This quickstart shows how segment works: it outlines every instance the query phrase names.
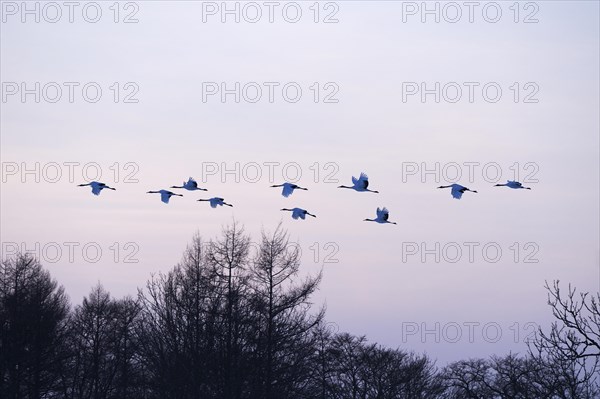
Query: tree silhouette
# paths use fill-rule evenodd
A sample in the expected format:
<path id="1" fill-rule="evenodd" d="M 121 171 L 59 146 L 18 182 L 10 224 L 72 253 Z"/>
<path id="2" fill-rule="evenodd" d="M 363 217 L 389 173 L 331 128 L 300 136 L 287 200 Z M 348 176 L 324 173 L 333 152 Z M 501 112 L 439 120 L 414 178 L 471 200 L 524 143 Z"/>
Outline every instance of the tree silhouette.
<path id="1" fill-rule="evenodd" d="M 83 303 L 75 308 L 69 322 L 70 328 L 65 350 L 69 357 L 62 367 L 62 394 L 68 398 L 94 399 L 127 398 L 139 393 L 135 385 L 140 385 L 136 362 L 137 344 L 134 328 L 139 312 L 136 302 L 129 298 L 114 301 L 100 283 L 83 299 Z"/>
<path id="2" fill-rule="evenodd" d="M 312 352 L 313 337 L 311 332 L 322 320 L 324 313 L 323 308 L 312 315 L 310 297 L 316 290 L 321 278 L 320 272 L 317 276 L 307 276 L 302 281 L 299 277 L 300 259 L 299 247 L 289 241 L 289 236 L 279 224 L 271 235 L 262 232 L 258 253 L 252 264 L 250 282 L 254 315 L 253 356 L 256 368 L 253 382 L 254 390 L 266 399 L 295 397 L 303 387 L 310 368 L 308 361 Z"/>
<path id="3" fill-rule="evenodd" d="M 217 275 L 207 263 L 203 243 L 200 237 L 196 236 L 186 250 L 182 262 L 170 272 L 153 276 L 146 286 L 146 290 L 139 293 L 139 302 L 143 309 L 138 331 L 142 360 L 149 385 L 154 397 L 167 398 L 191 398 L 207 396 L 216 392 L 215 381 L 219 378 L 214 366 L 218 363 L 218 352 L 220 348 L 218 338 L 222 332 L 219 322 L 222 298 Z"/>
<path id="4" fill-rule="evenodd" d="M 322 274 L 302 276 L 300 250 L 280 225 L 270 234 L 263 231 L 255 254 L 250 254 L 251 240 L 242 228 L 234 223 L 213 240 L 205 241 L 197 233 L 186 249 L 180 262 L 168 272 L 152 276 L 136 298 L 113 299 L 99 282 L 81 302 L 71 310 L 65 293 L 35 259 L 24 254 L 3 261 L 0 270 L 0 399 L 186 399 L 209 398 L 244 399 L 469 399 L 594 399 L 600 396 L 598 384 L 600 296 L 576 292 L 570 285 L 566 293 L 561 292 L 558 281 L 546 286 L 555 321 L 548 330 L 540 328 L 525 355 L 512 354 L 456 361 L 439 370 L 429 357 L 368 342 L 367 338 L 337 331 L 334 324 L 325 322 L 323 308 L 312 306 L 311 297 L 318 287 Z"/>
<path id="5" fill-rule="evenodd" d="M 242 390 L 241 378 L 243 371 L 243 360 L 242 353 L 243 335 L 247 330 L 247 310 L 245 298 L 247 294 L 247 268 L 249 261 L 250 239 L 244 232 L 243 228 L 239 228 L 234 221 L 232 226 L 223 229 L 220 239 L 209 243 L 207 256 L 208 261 L 219 281 L 223 283 L 225 290 L 224 294 L 225 304 L 224 322 L 225 332 L 225 345 L 222 362 L 223 366 L 223 397 L 227 399 L 240 397 Z"/>
<path id="6" fill-rule="evenodd" d="M 65 355 L 60 350 L 64 347 L 62 343 L 66 336 L 66 322 L 69 310 L 69 304 L 63 288 L 58 285 L 34 258 L 28 255 L 19 255 L 11 259 L 3 260 L 0 269 L 0 396 L 7 399 L 28 398 L 36 399 L 46 397 L 56 388 L 59 367 Z"/>
<path id="7" fill-rule="evenodd" d="M 600 395 L 600 378 L 598 374 L 600 363 L 600 293 L 594 295 L 584 292 L 577 295 L 577 291 L 569 285 L 565 296 L 560 288 L 560 283 L 557 279 L 551 286 L 546 282 L 545 287 L 548 293 L 548 303 L 556 320 L 552 324 L 548 333 L 539 327 L 535 339 L 528 343 L 530 354 L 540 362 L 546 361 L 552 364 L 547 373 L 553 376 L 557 390 L 561 392 L 561 397 L 572 398 L 593 398 L 596 394 Z"/>

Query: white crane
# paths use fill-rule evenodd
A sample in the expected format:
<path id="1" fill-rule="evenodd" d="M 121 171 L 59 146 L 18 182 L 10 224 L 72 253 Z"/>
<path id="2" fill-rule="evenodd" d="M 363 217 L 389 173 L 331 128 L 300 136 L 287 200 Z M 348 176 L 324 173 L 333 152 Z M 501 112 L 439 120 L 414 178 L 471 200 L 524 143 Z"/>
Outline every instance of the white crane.
<path id="1" fill-rule="evenodd" d="M 82 184 L 77 185 L 81 187 L 84 186 L 91 186 L 92 188 L 92 193 L 95 195 L 99 195 L 102 190 L 105 189 L 115 190 L 117 189 L 108 186 L 104 183 L 93 181 L 89 182 L 91 183 L 83 184 Z"/>
<path id="2" fill-rule="evenodd" d="M 453 185 L 440 186 L 437 188 L 451 188 L 451 195 L 456 199 L 461 199 L 462 195 L 465 191 L 469 191 L 475 193 L 477 193 L 477 191 L 471 190 L 466 187 L 459 184 L 451 184 Z"/>
<path id="3" fill-rule="evenodd" d="M 161 201 L 165 203 L 166 204 L 168 204 L 171 197 L 172 196 L 179 196 L 183 197 L 183 195 L 174 193 L 170 191 L 162 189 L 158 191 L 149 191 L 146 193 L 157 193 L 161 194 Z"/>
<path id="4" fill-rule="evenodd" d="M 316 215 L 312 214 L 305 210 L 300 208 L 295 207 L 295 208 L 290 209 L 286 208 L 282 208 L 281 211 L 291 211 L 292 213 L 292 218 L 297 220 L 299 218 L 303 220 L 305 220 L 306 215 L 308 215 L 316 218 Z"/>
<path id="5" fill-rule="evenodd" d="M 353 186 L 346 186 L 342 185 L 337 187 L 339 188 L 343 188 L 352 189 L 359 192 L 369 192 L 378 193 L 378 191 L 370 190 L 368 188 L 369 183 L 368 181 L 368 177 L 365 173 L 361 173 L 359 178 L 357 179 L 353 176 L 352 178 Z"/>
<path id="6" fill-rule="evenodd" d="M 282 192 L 282 196 L 287 197 L 288 197 L 293 193 L 295 189 L 304 190 L 309 190 L 306 188 L 304 188 L 292 183 L 285 182 L 285 183 L 277 185 L 273 185 L 270 187 L 283 187 Z"/>
<path id="7" fill-rule="evenodd" d="M 504 186 L 508 187 L 512 189 L 526 189 L 531 190 L 531 188 L 529 187 L 524 187 L 521 182 L 507 180 L 507 183 L 505 184 L 497 184 L 494 186 Z"/>
<path id="8" fill-rule="evenodd" d="M 172 186 L 169 188 L 174 188 L 185 189 L 191 191 L 197 190 L 202 191 L 208 191 L 207 189 L 199 188 L 197 182 L 191 177 L 190 176 L 187 182 L 183 182 L 183 186 Z"/>
<path id="9" fill-rule="evenodd" d="M 396 222 L 392 222 L 388 220 L 389 216 L 389 211 L 385 207 L 381 210 L 378 206 L 376 213 L 377 217 L 374 219 L 364 219 L 364 221 L 371 221 L 383 224 L 389 223 L 392 224 L 397 224 Z"/>
<path id="10" fill-rule="evenodd" d="M 199 199 L 196 201 L 205 201 L 210 202 L 210 206 L 213 208 L 216 208 L 217 206 L 221 206 L 225 205 L 231 207 L 233 207 L 234 206 L 230 204 L 225 202 L 223 198 L 217 197 L 212 197 L 214 198 L 206 199 Z"/>

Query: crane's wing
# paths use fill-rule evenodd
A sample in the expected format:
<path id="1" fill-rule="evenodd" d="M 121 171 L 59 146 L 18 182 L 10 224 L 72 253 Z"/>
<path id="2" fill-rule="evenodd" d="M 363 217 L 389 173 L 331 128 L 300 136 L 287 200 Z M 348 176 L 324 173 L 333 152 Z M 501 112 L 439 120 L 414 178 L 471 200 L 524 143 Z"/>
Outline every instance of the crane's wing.
<path id="1" fill-rule="evenodd" d="M 210 201 L 210 205 L 212 208 L 216 208 L 219 204 L 219 199 L 215 198 L 211 198 Z"/>
<path id="2" fill-rule="evenodd" d="M 191 177 L 189 177 L 187 184 L 192 187 L 194 188 L 198 188 L 196 187 L 198 186 L 196 181 Z"/>
<path id="3" fill-rule="evenodd" d="M 298 215 L 302 220 L 305 220 L 306 214 L 306 212 L 300 211 L 299 210 Z"/>
<path id="4" fill-rule="evenodd" d="M 95 195 L 99 195 L 101 191 L 104 187 L 96 184 L 93 184 L 92 187 L 92 193 Z"/>
<path id="5" fill-rule="evenodd" d="M 292 212 L 292 218 L 296 220 L 300 217 L 301 217 L 301 212 L 300 214 L 299 209 L 295 208 L 294 208 Z"/>
<path id="6" fill-rule="evenodd" d="M 451 195 L 456 199 L 461 199 L 462 195 L 464 191 L 464 187 L 456 185 L 458 186 L 452 186 Z"/>
<path id="7" fill-rule="evenodd" d="M 169 203 L 170 195 L 171 197 L 170 193 L 165 191 L 166 192 L 161 192 L 161 201 L 167 204 Z"/>
<path id="8" fill-rule="evenodd" d="M 285 197 L 288 197 L 293 193 L 294 189 L 295 188 L 288 184 L 284 184 L 282 191 L 282 195 Z"/>
<path id="9" fill-rule="evenodd" d="M 385 209 L 384 207 L 384 210 L 383 210 L 378 207 L 376 213 L 378 219 L 383 217 L 383 213 Z"/>
<path id="10" fill-rule="evenodd" d="M 361 187 L 364 189 L 368 188 L 368 184 L 369 184 L 368 180 L 368 176 L 363 172 L 362 172 L 359 179 L 358 180 L 359 187 Z"/>
<path id="11" fill-rule="evenodd" d="M 389 212 L 385 206 L 382 210 L 382 219 L 385 221 L 387 221 L 389 217 Z"/>

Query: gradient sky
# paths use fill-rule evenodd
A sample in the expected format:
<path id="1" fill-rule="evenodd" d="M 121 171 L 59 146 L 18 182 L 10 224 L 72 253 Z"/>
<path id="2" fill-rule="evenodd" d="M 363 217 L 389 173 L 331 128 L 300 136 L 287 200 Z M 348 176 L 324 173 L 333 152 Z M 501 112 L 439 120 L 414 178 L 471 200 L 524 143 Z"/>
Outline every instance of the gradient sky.
<path id="1" fill-rule="evenodd" d="M 545 280 L 559 279 L 587 292 L 600 290 L 599 231 L 599 2 L 540 1 L 536 8 L 520 9 L 518 24 L 509 1 L 499 3 L 503 14 L 496 24 L 482 18 L 483 1 L 470 24 L 466 6 L 457 24 L 418 15 L 402 15 L 408 3 L 359 1 L 320 3 L 320 23 L 313 22 L 312 2 L 299 3 L 303 13 L 298 23 L 285 22 L 279 5 L 270 24 L 266 5 L 258 1 L 264 15 L 258 23 L 221 21 L 220 14 L 203 16 L 203 2 L 137 1 L 137 23 L 122 23 L 123 16 L 135 10 L 122 4 L 117 24 L 109 3 L 101 3 L 102 17 L 98 23 L 85 22 L 78 7 L 70 24 L 66 7 L 58 23 L 25 19 L 2 2 L 1 49 L 1 79 L 6 100 L 1 103 L 1 236 L 3 257 L 16 243 L 30 249 L 58 242 L 64 252 L 56 263 L 41 260 L 77 304 L 98 280 L 115 296 L 132 295 L 156 271 L 167 271 L 175 264 L 196 231 L 209 240 L 235 218 L 256 240 L 262 229 L 273 230 L 280 221 L 303 249 L 303 273 L 323 272 L 323 282 L 313 302 L 327 305 L 327 319 L 344 331 L 367 335 L 370 340 L 430 354 L 442 364 L 462 358 L 525 351 L 524 339 L 534 323 L 548 326 L 552 320 L 543 286 Z M 228 83 L 296 82 L 304 90 L 300 102 L 287 103 L 276 88 L 274 103 L 268 103 L 266 88 L 258 104 L 214 96 L 202 102 L 203 82 Z M 471 182 L 463 165 L 461 182 L 480 193 L 466 193 L 459 202 L 436 186 L 449 183 L 432 175 L 402 175 L 410 165 L 433 167 L 478 162 Z M 478 82 L 473 103 L 468 101 L 466 87 L 459 102 L 401 99 L 405 82 L 436 84 Z M 190 175 L 196 178 L 214 196 L 222 196 L 235 207 L 215 210 L 194 200 L 205 194 L 185 192 L 167 206 L 145 192 L 179 184 Z M 66 88 L 57 104 L 5 93 L 10 85 L 78 82 L 73 103 L 68 102 Z M 428 249 L 453 243 L 477 242 L 474 262 L 469 262 L 466 246 L 457 263 L 402 253 L 411 243 L 425 243 Z M 268 185 L 284 182 L 283 164 L 300 165 L 300 184 L 309 188 L 286 199 Z M 101 166 L 102 181 L 118 189 L 96 196 L 75 184 L 86 182 L 82 166 L 94 162 Z M 531 191 L 493 187 L 493 168 L 485 176 L 481 166 L 495 162 L 501 169 L 500 183 L 512 178 L 515 162 L 523 182 L 529 171 Z M 335 189 L 363 171 L 369 175 L 371 187 L 381 194 L 359 193 Z M 138 86 L 137 103 L 114 102 L 110 86 L 116 81 L 125 95 L 124 83 L 131 82 Z M 311 87 L 317 81 L 324 96 L 327 81 L 337 85 L 336 103 L 313 102 Z M 363 222 L 380 206 L 386 206 L 397 226 Z M 307 209 L 319 218 L 296 222 L 278 209 L 297 206 Z M 99 102 L 87 103 L 81 95 L 81 86 L 94 81 L 103 89 Z M 493 81 L 504 90 L 498 103 L 485 102 L 480 87 Z M 80 248 L 87 243 L 97 243 L 104 253 L 96 264 L 85 260 Z M 480 248 L 494 242 L 504 251 L 498 263 L 485 261 Z M 528 81 L 537 86 L 536 103 L 523 103 Z M 137 264 L 124 262 L 127 242 L 135 243 Z M 339 250 L 331 257 L 338 263 L 322 263 L 331 241 Z M 68 258 L 65 242 L 78 242 L 73 263 Z M 263 163 L 278 162 L 272 183 Z M 222 175 L 223 167 L 231 169 L 240 163 L 239 183 L 233 174 Z M 321 22 L 337 6 L 337 23 Z M 518 81 L 521 96 L 516 104 L 510 87 Z M 77 162 L 72 182 L 64 163 Z M 262 165 L 260 178 L 253 182 L 253 163 Z M 534 10 L 538 23 L 523 23 L 523 18 Z M 535 247 L 537 263 L 522 262 Z M 516 241 L 521 253 L 517 263 L 510 248 Z M 202 172 L 216 164 L 220 171 L 211 177 Z M 116 242 L 121 251 L 116 262 L 110 246 Z M 23 167 L 33 169 L 37 161 L 40 173 L 23 174 Z M 311 246 L 315 243 L 321 249 L 316 263 Z M 120 171 L 117 182 L 111 165 L 117 163 Z M 129 171 L 138 182 L 123 182 Z M 53 162 L 62 165 L 57 179 Z M 462 336 L 453 343 L 458 324 Z M 503 335 L 495 342 L 495 325 Z M 468 325 L 474 325 L 471 343 Z"/>

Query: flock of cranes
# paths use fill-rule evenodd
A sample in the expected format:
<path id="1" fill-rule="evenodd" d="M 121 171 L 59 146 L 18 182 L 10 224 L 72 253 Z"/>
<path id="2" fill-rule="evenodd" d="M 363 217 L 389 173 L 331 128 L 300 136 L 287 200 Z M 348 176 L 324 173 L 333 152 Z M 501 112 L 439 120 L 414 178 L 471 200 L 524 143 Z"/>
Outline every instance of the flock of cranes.
<path id="1" fill-rule="evenodd" d="M 339 185 L 338 188 L 352 189 L 358 192 L 364 192 L 379 193 L 379 192 L 368 188 L 369 184 L 368 177 L 365 173 L 361 173 L 359 178 L 352 177 L 352 186 Z M 438 189 L 451 188 L 451 194 L 453 198 L 460 199 L 465 192 L 477 193 L 478 192 L 456 183 L 444 186 L 439 186 Z M 396 224 L 396 222 L 389 221 L 389 212 L 386 207 L 376 209 L 376 218 L 372 219 L 364 219 L 364 221 L 370 221 L 382 224 Z M 287 198 L 296 190 L 309 190 L 292 183 L 286 182 L 278 185 L 273 185 L 270 187 L 282 187 L 282 196 Z M 305 220 L 306 216 L 317 217 L 303 208 L 293 207 L 295 208 L 282 208 L 281 211 L 290 211 L 293 219 L 300 219 Z M 182 189 L 190 191 L 209 191 L 206 189 L 200 188 L 195 180 L 190 177 L 187 182 L 183 182 L 182 186 L 172 186 L 169 188 Z M 99 195 L 103 189 L 117 190 L 100 182 L 93 181 L 85 184 L 80 184 L 77 186 L 91 186 L 93 195 Z M 184 196 L 168 190 L 163 189 L 155 191 L 149 191 L 146 193 L 156 194 L 160 194 L 162 203 L 168 204 L 171 196 Z M 218 197 L 213 197 L 208 199 L 199 199 L 196 201 L 205 202 L 209 202 L 212 208 L 219 206 L 226 206 L 233 207 L 233 205 L 225 202 L 224 198 Z M 525 189 L 530 190 L 530 187 L 524 187 L 520 182 L 508 180 L 506 184 L 497 184 L 494 186 L 504 186 L 513 189 Z"/>

